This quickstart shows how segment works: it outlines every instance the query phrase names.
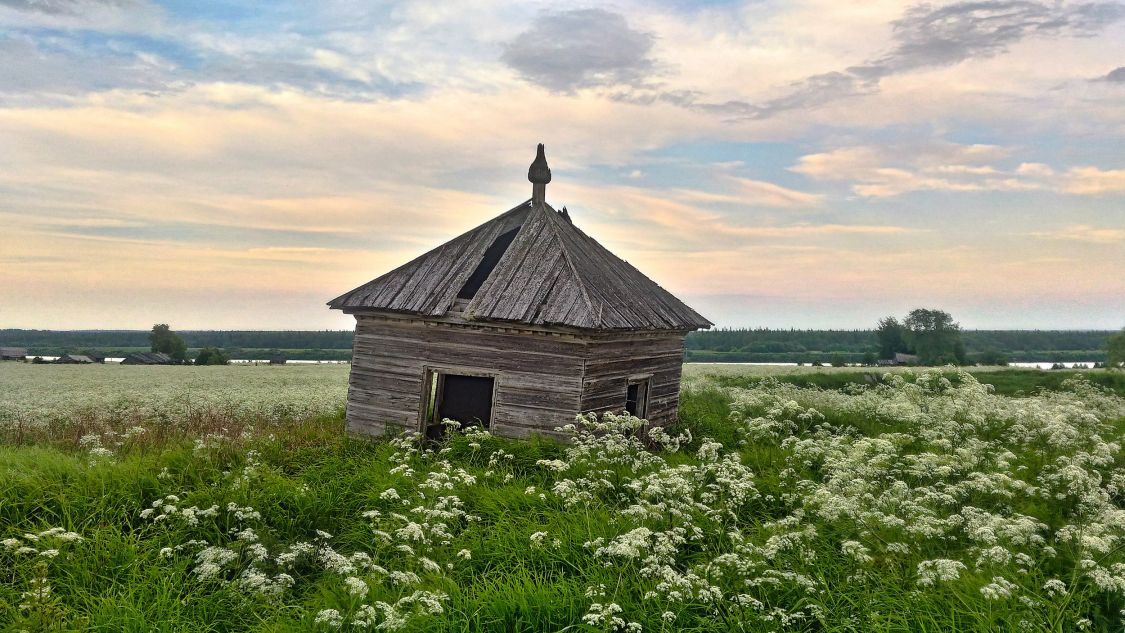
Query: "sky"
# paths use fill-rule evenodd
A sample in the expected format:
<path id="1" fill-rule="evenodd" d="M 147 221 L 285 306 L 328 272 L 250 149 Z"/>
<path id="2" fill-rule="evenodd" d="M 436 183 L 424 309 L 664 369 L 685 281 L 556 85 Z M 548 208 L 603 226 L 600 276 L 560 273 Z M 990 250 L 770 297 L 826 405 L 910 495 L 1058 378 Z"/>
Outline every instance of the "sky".
<path id="1" fill-rule="evenodd" d="M 526 173 L 537 143 L 545 143 L 553 175 L 546 200 L 568 210 L 578 226 L 719 325 L 729 327 L 866 328 L 916 307 L 945 308 L 966 328 L 1119 328 L 1125 325 L 1125 3 L 1099 0 L 976 0 L 968 2 L 655 0 L 600 3 L 393 1 L 254 2 L 115 0 L 0 0 L 0 327 L 59 329 L 147 329 L 158 321 L 179 329 L 346 329 L 354 322 L 324 303 L 530 198 Z"/>

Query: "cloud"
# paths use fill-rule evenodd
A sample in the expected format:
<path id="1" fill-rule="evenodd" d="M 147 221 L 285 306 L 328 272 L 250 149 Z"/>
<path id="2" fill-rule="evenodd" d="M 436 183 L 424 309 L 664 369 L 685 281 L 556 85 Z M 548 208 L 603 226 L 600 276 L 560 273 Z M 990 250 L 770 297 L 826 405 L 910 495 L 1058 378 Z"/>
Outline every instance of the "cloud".
<path id="1" fill-rule="evenodd" d="M 918 191 L 951 191 L 955 192 L 1047 190 L 1077 195 L 1095 195 L 1125 192 L 1125 169 L 1103 169 L 1092 166 L 1074 166 L 1062 173 L 1042 163 L 1021 163 L 1013 170 L 1007 170 L 985 163 L 1003 159 L 1009 153 L 1005 148 L 989 145 L 960 145 L 949 143 L 935 143 L 921 146 L 862 146 L 848 147 L 802 156 L 790 170 L 820 181 L 850 181 L 853 192 L 864 197 L 891 197 Z"/>
<path id="2" fill-rule="evenodd" d="M 921 69 L 955 65 L 967 60 L 990 57 L 1006 52 L 1009 46 L 1026 38 L 1057 36 L 1086 37 L 1094 35 L 1109 25 L 1125 17 L 1125 5 L 1116 2 L 1062 3 L 1027 0 L 970 0 L 937 7 L 925 2 L 909 8 L 902 17 L 892 23 L 894 45 L 889 51 L 862 64 L 831 72 L 813 75 L 792 85 L 788 94 L 756 104 L 731 103 L 726 106 L 740 110 L 750 118 L 767 118 L 784 111 L 814 107 L 837 100 L 877 92 L 883 78 Z"/>
<path id="3" fill-rule="evenodd" d="M 601 9 L 578 9 L 562 12 L 545 13 L 536 20 L 533 26 L 505 45 L 501 60 L 528 81 L 556 92 L 570 93 L 582 88 L 605 86 L 643 84 L 653 71 L 654 63 L 650 56 L 654 38 L 651 34 L 632 29 L 622 15 Z"/>
<path id="4" fill-rule="evenodd" d="M 64 3 L 68 14 L 0 5 L 0 138 L 0 216 L 8 238 L 0 288 L 27 298 L 3 313 L 9 321 L 41 326 L 61 300 L 74 328 L 131 323 L 122 296 L 166 310 L 192 309 L 199 326 L 245 325 L 245 314 L 265 315 L 259 326 L 322 324 L 323 300 L 407 260 L 528 197 L 525 175 L 536 141 L 546 142 L 555 177 L 547 199 L 569 205 L 576 224 L 672 288 L 731 292 L 751 287 L 792 295 L 886 288 L 890 298 L 916 287 L 944 287 L 990 299 L 999 291 L 1028 294 L 1048 283 L 1101 296 L 1121 286 L 1123 262 L 1111 246 L 1099 258 L 1085 258 L 1077 241 L 1016 236 L 1006 221 L 1019 216 L 1030 232 L 1077 224 L 1113 231 L 1121 180 L 1115 155 L 1123 124 L 1116 83 L 1073 79 L 1103 76 L 1120 56 L 1115 29 L 1096 39 L 1077 39 L 1101 28 L 1097 19 L 1031 28 L 1019 22 L 1000 47 L 981 44 L 979 23 L 952 33 L 953 48 L 985 61 L 971 66 L 915 49 L 928 31 L 898 34 L 893 22 L 917 18 L 894 3 L 747 3 L 691 12 L 624 2 L 611 9 L 541 13 L 489 0 L 466 6 L 435 0 L 384 3 L 374 9 L 341 2 L 232 9 L 210 3 Z M 978 196 L 968 208 L 926 191 L 1014 191 L 1023 188 L 1087 197 Z M 1021 266 L 1029 241 L 1051 265 Z M 926 141 L 937 137 L 986 140 L 994 146 Z M 1050 15 L 1078 15 L 1072 3 L 1049 4 Z M 920 191 L 900 205 L 871 201 Z M 263 279 L 270 291 L 245 300 Z M 1008 14 L 979 21 L 1011 25 Z"/>
<path id="5" fill-rule="evenodd" d="M 1119 229 L 1096 228 L 1086 225 L 1072 225 L 1053 231 L 1033 232 L 1029 235 L 1043 239 L 1075 241 L 1099 244 L 1112 244 L 1125 242 L 1125 230 Z"/>
<path id="6" fill-rule="evenodd" d="M 1016 191 L 1045 190 L 1078 195 L 1092 195 L 1125 192 L 1125 169 L 1103 169 L 1091 166 L 1072 167 L 1061 174 L 1051 167 L 1041 163 L 1021 163 L 1014 169 L 1006 170 L 989 163 L 1005 158 L 1009 153 L 1008 149 L 991 145 L 961 145 L 950 143 L 934 143 L 914 146 L 893 145 L 848 147 L 802 156 L 790 170 L 820 181 L 851 181 L 853 192 L 864 197 L 891 197 L 918 191 Z"/>
<path id="7" fill-rule="evenodd" d="M 1117 169 L 1105 170 L 1090 166 L 1069 168 L 1064 178 L 1062 189 L 1068 193 L 1089 195 L 1125 192 L 1125 169 Z"/>
<path id="8" fill-rule="evenodd" d="M 740 191 L 735 195 L 745 203 L 778 207 L 806 207 L 820 204 L 823 200 L 823 196 L 800 191 L 784 187 L 774 183 L 744 178 L 731 177 Z"/>
<path id="9" fill-rule="evenodd" d="M 84 13 L 89 9 L 94 9 L 104 7 L 125 7 L 141 3 L 131 0 L 0 0 L 0 6 L 9 7 L 16 10 L 49 14 L 79 14 Z"/>
<path id="10" fill-rule="evenodd" d="M 1009 190 L 1026 188 L 1016 179 L 1007 177 L 992 166 L 980 163 L 1005 157 L 1009 150 L 993 145 L 962 145 L 951 143 L 938 142 L 912 145 L 855 146 L 802 156 L 790 170 L 823 181 L 853 181 L 852 190 L 862 197 L 891 197 L 914 191 L 976 191 L 986 189 L 1002 189 Z"/>
<path id="11" fill-rule="evenodd" d="M 1121 66 L 1111 71 L 1101 79 L 1108 82 L 1115 83 L 1125 83 L 1125 66 Z"/>
<path id="12" fill-rule="evenodd" d="M 4 79 L 0 84 L 0 95 L 8 96 L 42 94 L 68 95 L 95 90 L 120 89 L 143 90 L 154 93 L 184 85 L 169 72 L 169 66 L 158 57 L 103 47 L 91 47 L 81 50 L 61 43 L 53 47 L 45 46 L 30 37 L 15 33 L 0 39 L 0 65 L 4 70 Z"/>
<path id="13" fill-rule="evenodd" d="M 149 0 L 0 0 L 0 38 L 11 35 L 21 29 L 46 29 L 52 32 L 44 34 L 53 37 L 62 37 L 79 32 L 84 35 L 93 35 L 97 33 L 150 33 L 163 27 L 164 10 Z"/>
<path id="14" fill-rule="evenodd" d="M 1089 36 L 1125 16 L 1125 7 L 1117 2 L 1062 3 L 1019 0 L 982 1 L 969 0 L 935 8 L 928 4 L 917 5 L 908 10 L 904 17 L 894 23 L 894 38 L 898 44 L 893 50 L 856 74 L 877 76 L 924 67 L 952 65 L 973 58 L 988 57 L 1005 52 L 1008 46 L 1030 36 Z"/>
<path id="15" fill-rule="evenodd" d="M 1016 174 L 1021 176 L 1038 177 L 1044 178 L 1054 176 L 1055 172 L 1053 168 L 1042 163 L 1021 163 L 1016 170 Z"/>
<path id="16" fill-rule="evenodd" d="M 655 189 L 620 185 L 616 186 L 581 186 L 573 188 L 581 202 L 571 207 L 571 215 L 578 226 L 627 260 L 630 254 L 647 253 L 640 266 L 666 266 L 669 255 L 674 253 L 673 261 L 690 252 L 705 260 L 707 255 L 719 252 L 746 252 L 763 248 L 821 249 L 840 240 L 858 238 L 871 241 L 888 239 L 919 232 L 914 228 L 886 223 L 852 222 L 833 213 L 818 214 L 816 221 L 794 221 L 789 214 L 775 214 L 765 205 L 748 201 L 744 195 L 685 189 Z"/>

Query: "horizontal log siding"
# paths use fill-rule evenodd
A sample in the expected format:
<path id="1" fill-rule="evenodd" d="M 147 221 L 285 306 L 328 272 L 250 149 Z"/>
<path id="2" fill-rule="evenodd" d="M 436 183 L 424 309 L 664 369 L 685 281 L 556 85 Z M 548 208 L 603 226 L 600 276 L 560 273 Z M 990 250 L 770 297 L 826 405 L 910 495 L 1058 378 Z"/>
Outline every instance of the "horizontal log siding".
<path id="1" fill-rule="evenodd" d="M 399 429 L 419 430 L 422 393 L 425 367 L 472 369 L 497 374 L 497 385 L 493 408 L 492 431 L 500 436 L 525 437 L 534 432 L 552 436 L 555 427 L 571 422 L 579 409 L 582 371 L 588 341 L 577 337 L 466 327 L 452 327 L 419 321 L 357 316 L 347 410 L 348 431 L 369 434 L 383 434 L 389 425 Z"/>
<path id="2" fill-rule="evenodd" d="M 651 374 L 647 416 L 652 423 L 667 424 L 677 420 L 680 382 L 683 359 L 684 334 L 669 334 L 661 336 L 639 335 L 635 337 L 610 340 L 593 340 L 587 347 L 587 356 L 583 378 L 582 412 L 603 413 L 608 411 L 619 412 L 624 410 L 628 379 L 632 376 Z"/>

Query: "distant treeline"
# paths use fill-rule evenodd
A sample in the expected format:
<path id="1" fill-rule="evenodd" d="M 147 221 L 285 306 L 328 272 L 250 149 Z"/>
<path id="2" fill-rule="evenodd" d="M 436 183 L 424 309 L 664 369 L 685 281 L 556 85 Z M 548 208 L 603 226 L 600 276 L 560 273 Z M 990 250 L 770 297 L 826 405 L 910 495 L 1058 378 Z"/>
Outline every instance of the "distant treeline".
<path id="1" fill-rule="evenodd" d="M 222 348 L 298 350 L 296 349 L 351 350 L 353 331 L 322 330 L 314 331 L 254 331 L 222 330 L 204 331 L 176 330 L 189 348 L 217 347 Z M 35 354 L 39 348 L 104 349 L 149 348 L 149 330 L 77 330 L 71 331 L 0 329 L 0 346 L 28 347 Z"/>
<path id="2" fill-rule="evenodd" d="M 686 345 L 688 362 L 828 362 L 833 354 L 840 354 L 849 362 L 861 362 L 866 354 L 879 351 L 875 330 L 721 329 L 688 334 Z M 960 334 L 970 360 L 987 353 L 1003 353 L 1010 361 L 1104 361 L 1106 340 L 1116 331 L 1022 330 L 965 330 Z M 209 346 L 229 350 L 231 358 L 267 358 L 272 354 L 280 354 L 292 359 L 350 359 L 353 331 L 201 331 L 179 330 L 190 351 Z M 58 355 L 65 352 L 93 351 L 118 352 L 148 350 L 148 330 L 90 330 L 68 331 L 0 329 L 0 346 L 28 347 L 32 355 Z"/>
<path id="3" fill-rule="evenodd" d="M 827 362 L 832 354 L 840 354 L 849 362 L 860 362 L 866 354 L 879 352 L 879 344 L 875 330 L 721 329 L 690 333 L 686 340 L 687 360 L 699 362 Z M 970 360 L 986 354 L 1002 353 L 1011 361 L 1104 361 L 1106 341 L 1116 331 L 1064 330 L 963 330 L 960 336 Z"/>

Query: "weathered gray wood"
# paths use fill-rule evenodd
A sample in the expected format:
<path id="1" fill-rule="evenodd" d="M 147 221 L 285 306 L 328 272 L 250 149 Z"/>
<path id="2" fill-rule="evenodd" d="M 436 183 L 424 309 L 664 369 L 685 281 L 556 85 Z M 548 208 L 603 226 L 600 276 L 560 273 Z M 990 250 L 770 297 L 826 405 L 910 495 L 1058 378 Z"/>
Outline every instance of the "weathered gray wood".
<path id="1" fill-rule="evenodd" d="M 357 321 L 347 414 L 349 429 L 356 432 L 381 432 L 388 425 L 419 430 L 426 368 L 453 371 L 477 369 L 496 377 L 492 424 L 495 433 L 526 436 L 529 428 L 547 431 L 572 421 L 580 406 L 582 366 L 588 342 L 578 338 L 523 331 L 486 331 L 473 327 L 436 326 L 422 321 L 404 322 L 360 316 Z"/>
<path id="2" fill-rule="evenodd" d="M 712 324 L 629 264 L 612 254 L 548 205 L 525 203 L 388 273 L 328 303 L 331 307 L 349 311 L 380 310 L 440 317 L 449 313 L 456 295 L 495 239 L 514 226 L 522 227 L 465 311 L 475 320 L 565 326 L 591 330 L 671 330 L 685 332 Z"/>
<path id="3" fill-rule="evenodd" d="M 497 434 L 523 438 L 533 433 L 556 436 L 555 428 L 570 423 L 579 412 L 622 412 L 629 379 L 647 378 L 647 418 L 654 424 L 664 425 L 676 421 L 683 350 L 683 332 L 655 332 L 593 331 L 586 335 L 540 326 L 485 324 L 470 322 L 358 314 L 347 413 L 350 432 L 379 434 L 391 429 L 420 429 L 427 368 L 454 373 L 478 371 L 496 378 L 491 429 Z M 529 283 L 542 270 L 533 264 L 508 283 Z M 581 302 L 581 294 L 572 287 L 570 298 Z"/>
<path id="4" fill-rule="evenodd" d="M 625 406 L 627 384 L 631 376 L 647 376 L 649 381 L 647 417 L 653 424 L 667 424 L 676 421 L 683 352 L 683 335 L 678 335 L 619 337 L 600 341 L 594 340 L 587 347 L 588 356 L 584 368 L 582 410 L 600 413 L 608 411 L 621 412 Z"/>

